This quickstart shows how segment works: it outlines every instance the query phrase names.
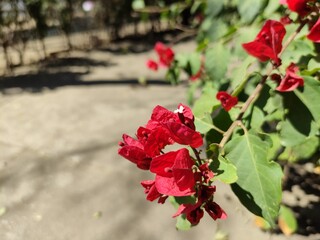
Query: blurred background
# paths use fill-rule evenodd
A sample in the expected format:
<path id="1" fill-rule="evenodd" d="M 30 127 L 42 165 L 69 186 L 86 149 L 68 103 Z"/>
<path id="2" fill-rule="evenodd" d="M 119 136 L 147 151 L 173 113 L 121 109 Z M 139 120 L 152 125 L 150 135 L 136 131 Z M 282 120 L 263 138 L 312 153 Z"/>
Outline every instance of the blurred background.
<path id="1" fill-rule="evenodd" d="M 0 240 L 64 240 L 75 239 L 79 240 L 150 239 L 211 239 L 220 240 L 275 239 L 289 239 L 282 235 L 263 232 L 258 228 L 254 218 L 239 202 L 227 186 L 217 183 L 216 201 L 225 209 L 229 216 L 227 220 L 215 222 L 207 217 L 198 226 L 187 232 L 175 230 L 174 208 L 168 203 L 162 205 L 146 201 L 140 181 L 152 178 L 147 173 L 137 170 L 134 165 L 117 155 L 118 144 L 123 133 L 134 135 L 137 128 L 146 123 L 154 106 L 159 105 L 174 110 L 180 102 L 186 103 L 187 77 L 182 75 L 182 85 L 171 86 L 164 78 L 166 69 L 151 73 L 145 64 L 147 59 L 155 57 L 153 46 L 158 40 L 171 45 L 176 52 L 193 52 L 197 46 L 195 38 L 203 19 L 203 7 L 206 1 L 101 0 L 91 1 L 73 0 L 0 0 L 0 41 L 1 45 L 0 80 Z M 289 238 L 298 240 L 303 239 L 320 240 L 318 235 L 296 235 Z"/>

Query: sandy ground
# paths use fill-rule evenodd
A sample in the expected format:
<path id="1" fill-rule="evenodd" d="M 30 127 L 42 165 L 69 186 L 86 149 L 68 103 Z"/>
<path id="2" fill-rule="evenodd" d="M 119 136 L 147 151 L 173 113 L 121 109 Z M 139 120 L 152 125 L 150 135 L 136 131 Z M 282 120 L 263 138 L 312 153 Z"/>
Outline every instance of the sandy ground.
<path id="1" fill-rule="evenodd" d="M 21 75 L 12 77 L 12 81 L 24 81 L 23 87 L 9 84 L 0 96 L 0 240 L 7 240 L 164 240 L 188 239 L 224 240 L 281 240 L 285 239 L 300 240 L 306 239 L 319 240 L 319 236 L 302 237 L 297 235 L 286 238 L 282 235 L 272 235 L 262 232 L 254 225 L 253 216 L 244 209 L 227 186 L 217 182 L 216 201 L 225 209 L 229 216 L 227 220 L 215 222 L 208 217 L 204 217 L 200 225 L 187 232 L 175 231 L 175 220 L 171 217 L 175 210 L 169 203 L 162 205 L 146 201 L 140 181 L 151 178 L 149 174 L 137 169 L 134 165 L 117 155 L 118 143 L 121 139 L 122 133 L 134 134 L 138 126 L 145 124 L 154 106 L 158 104 L 174 110 L 179 102 L 186 102 L 186 86 L 175 87 L 162 83 L 164 72 L 152 73 L 145 68 L 145 59 L 154 56 L 152 51 L 137 54 L 113 54 L 102 51 L 92 51 L 87 53 L 74 52 L 71 56 L 86 62 L 91 66 L 76 66 L 68 67 L 68 63 L 45 69 L 40 74 L 32 70 Z M 175 46 L 177 51 L 192 51 L 195 45 L 192 41 Z M 153 80 L 146 86 L 138 85 L 136 79 L 142 76 Z"/>

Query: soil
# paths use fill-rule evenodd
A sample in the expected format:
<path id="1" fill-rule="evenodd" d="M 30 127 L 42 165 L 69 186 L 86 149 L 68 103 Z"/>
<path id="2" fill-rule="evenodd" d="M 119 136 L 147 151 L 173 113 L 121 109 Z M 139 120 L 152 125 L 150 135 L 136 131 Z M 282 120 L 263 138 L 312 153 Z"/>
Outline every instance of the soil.
<path id="1" fill-rule="evenodd" d="M 0 208 L 0 240 L 7 240 L 112 240 L 116 239 L 145 240 L 175 239 L 258 240 L 319 240 L 319 181 L 316 192 L 309 192 L 308 186 L 299 188 L 300 200 L 286 201 L 301 215 L 309 217 L 313 214 L 316 218 L 312 220 L 301 219 L 299 233 L 288 237 L 281 234 L 263 232 L 255 225 L 253 216 L 241 205 L 228 186 L 217 182 L 217 191 L 215 200 L 224 208 L 228 215 L 226 220 L 215 222 L 208 217 L 204 218 L 198 226 L 185 233 L 175 230 L 175 220 L 171 217 L 176 210 L 168 203 L 163 205 L 146 201 L 140 181 L 151 178 L 150 175 L 137 169 L 134 165 L 117 155 L 118 144 L 123 133 L 134 135 L 137 127 L 146 123 L 154 106 L 159 105 L 174 110 L 180 102 L 186 102 L 186 85 L 172 86 L 163 81 L 164 69 L 154 73 L 145 68 L 145 60 L 156 55 L 149 48 L 132 53 L 128 46 L 117 51 L 112 51 L 108 48 L 51 55 L 51 59 L 41 62 L 32 59 L 28 62 L 38 63 L 15 69 L 10 75 L 2 78 L 0 82 Z M 188 52 L 195 50 L 195 42 L 187 41 L 174 46 L 175 51 Z M 48 39 L 52 51 L 63 50 L 63 38 Z M 292 186 L 299 186 L 302 177 L 290 179 Z M 292 199 L 293 189 L 288 188 L 284 195 L 286 199 Z M 309 198 L 307 203 L 300 203 Z M 148 82 L 141 81 L 144 77 Z"/>

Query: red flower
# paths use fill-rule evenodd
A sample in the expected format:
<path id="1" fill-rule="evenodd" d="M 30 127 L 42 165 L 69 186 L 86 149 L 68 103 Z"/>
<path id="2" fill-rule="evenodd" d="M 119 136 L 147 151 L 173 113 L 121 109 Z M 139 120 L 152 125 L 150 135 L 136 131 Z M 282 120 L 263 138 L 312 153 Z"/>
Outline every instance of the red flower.
<path id="1" fill-rule="evenodd" d="M 160 64 L 165 65 L 163 66 L 169 67 L 174 59 L 174 54 L 173 50 L 169 47 L 168 47 L 162 43 L 161 42 L 157 42 L 155 45 L 154 49 L 157 53 L 159 57 L 159 60 Z"/>
<path id="2" fill-rule="evenodd" d="M 286 32 L 286 31 L 282 23 L 272 20 L 267 20 L 260 32 L 258 34 L 254 41 L 248 43 L 242 44 L 243 48 L 251 55 L 258 58 L 262 62 L 269 60 L 273 60 L 275 64 L 280 65 L 280 60 L 278 56 L 282 49 L 282 41 Z"/>
<path id="3" fill-rule="evenodd" d="M 298 67 L 293 63 L 292 62 L 286 70 L 286 74 L 284 78 L 281 81 L 279 85 L 279 86 L 275 89 L 281 92 L 285 92 L 292 91 L 298 87 L 304 85 L 304 79 L 295 73 L 298 71 Z"/>
<path id="4" fill-rule="evenodd" d="M 144 150 L 143 146 L 140 142 L 125 134 L 123 134 L 123 142 L 120 142 L 119 144 L 121 148 L 118 150 L 118 154 L 132 162 L 136 164 L 138 168 L 145 170 L 148 170 L 150 166 L 151 158 Z"/>
<path id="5" fill-rule="evenodd" d="M 222 219 L 226 219 L 227 217 L 226 213 L 224 211 L 218 204 L 213 201 L 213 195 L 215 191 L 216 188 L 213 186 L 209 186 L 201 185 L 201 188 L 199 188 L 198 197 L 198 201 L 194 204 L 181 204 L 178 209 L 176 213 L 172 217 L 176 217 L 181 214 L 185 214 L 189 222 L 194 225 L 199 223 L 200 220 L 203 216 L 203 211 L 200 207 L 204 207 L 208 214 L 215 220 L 219 218 Z"/>
<path id="6" fill-rule="evenodd" d="M 309 33 L 307 36 L 308 38 L 309 39 L 314 42 L 318 42 L 319 44 L 320 40 L 320 17 L 315 24 L 314 24 Z"/>
<path id="7" fill-rule="evenodd" d="M 153 129 L 159 126 L 165 127 L 170 132 L 170 136 L 173 141 L 185 145 L 189 145 L 194 148 L 199 147 L 203 145 L 203 140 L 201 134 L 195 130 L 194 122 L 194 118 L 190 108 L 184 105 L 179 104 L 179 108 L 176 113 L 172 112 L 161 106 L 156 106 L 153 111 L 151 118 L 147 125 L 147 128 Z"/>
<path id="8" fill-rule="evenodd" d="M 202 202 L 198 201 L 196 204 L 182 204 L 180 205 L 178 211 L 172 216 L 175 217 L 176 217 L 182 214 L 185 214 L 188 221 L 193 225 L 197 225 L 200 221 L 204 214 L 203 208 L 202 210 L 201 207 Z"/>
<path id="9" fill-rule="evenodd" d="M 233 97 L 229 94 L 227 92 L 221 91 L 217 93 L 216 97 L 221 103 L 223 108 L 227 111 L 228 111 L 234 106 L 238 103 L 238 99 L 237 97 Z"/>
<path id="10" fill-rule="evenodd" d="M 205 163 L 200 166 L 199 167 L 200 172 L 201 170 L 201 174 L 203 178 L 203 182 L 207 183 L 208 184 L 210 180 L 214 177 L 214 173 L 209 169 L 209 164 L 207 163 Z"/>
<path id="11" fill-rule="evenodd" d="M 309 14 L 312 10 L 308 4 L 308 3 L 316 1 L 314 0 L 280 0 L 280 4 L 284 4 L 288 5 L 288 7 L 291 11 L 296 12 L 301 16 L 303 17 Z"/>
<path id="12" fill-rule="evenodd" d="M 185 147 L 177 151 L 172 151 L 154 158 L 151 163 L 150 170 L 151 172 L 156 173 L 155 185 L 159 193 L 166 195 L 175 196 L 186 196 L 191 195 L 195 193 L 194 188 L 195 184 L 192 167 L 194 163 L 189 154 L 189 152 Z"/>
<path id="13" fill-rule="evenodd" d="M 166 200 L 169 197 L 159 193 L 155 186 L 155 181 L 153 180 L 144 180 L 146 181 L 142 181 L 141 184 L 145 189 L 146 199 L 150 201 L 153 201 L 158 198 L 158 203 L 159 203 L 163 204 Z"/>
<path id="14" fill-rule="evenodd" d="M 209 202 L 205 205 L 205 209 L 207 212 L 214 220 L 219 219 L 226 219 L 227 217 L 227 215 L 221 207 L 215 202 Z"/>
<path id="15" fill-rule="evenodd" d="M 153 201 L 161 196 L 161 195 L 157 190 L 155 186 L 155 181 L 153 180 L 144 180 L 146 181 L 142 181 L 141 184 L 145 189 L 144 193 L 148 195 L 147 196 L 146 199 L 150 201 Z"/>
<path id="16" fill-rule="evenodd" d="M 149 156 L 153 157 L 159 155 L 161 150 L 166 146 L 174 143 L 171 138 L 171 134 L 169 130 L 159 125 L 159 126 L 156 127 L 152 129 L 149 129 L 144 127 L 140 127 L 137 131 L 137 136 L 140 142 L 143 144 L 144 150 Z"/>
<path id="17" fill-rule="evenodd" d="M 281 17 L 280 21 L 283 25 L 287 25 L 292 23 L 293 22 L 291 18 L 290 20 L 290 17 L 286 15 L 282 17 Z"/>
<path id="18" fill-rule="evenodd" d="M 150 59 L 148 60 L 147 60 L 146 64 L 148 68 L 154 71 L 157 71 L 158 69 L 158 63 L 151 59 Z"/>

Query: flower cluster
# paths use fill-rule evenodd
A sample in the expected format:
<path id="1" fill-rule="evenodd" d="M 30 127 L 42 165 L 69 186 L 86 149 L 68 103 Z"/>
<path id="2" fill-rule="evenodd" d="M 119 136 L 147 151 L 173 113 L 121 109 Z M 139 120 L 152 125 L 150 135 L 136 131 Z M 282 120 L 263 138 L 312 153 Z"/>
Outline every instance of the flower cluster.
<path id="1" fill-rule="evenodd" d="M 251 55 L 257 58 L 262 62 L 270 60 L 277 69 L 281 64 L 281 60 L 279 56 L 282 50 L 282 42 L 286 32 L 286 30 L 284 26 L 293 22 L 287 17 L 280 22 L 273 20 L 267 20 L 261 30 L 256 37 L 254 41 L 242 44 L 243 48 Z M 315 42 L 320 42 L 320 27 L 319 10 L 316 6 L 314 0 L 280 0 L 280 3 L 288 6 L 291 11 L 298 13 L 300 22 L 304 20 L 302 19 L 314 12 L 318 19 L 310 25 L 312 26 L 307 38 Z M 283 78 L 278 74 L 274 74 L 270 77 L 278 83 L 277 91 L 284 92 L 292 91 L 295 89 L 304 85 L 304 79 L 296 74 L 299 70 L 295 63 L 291 63 L 286 69 L 286 73 Z"/>
<path id="2" fill-rule="evenodd" d="M 155 71 L 157 71 L 159 67 L 159 66 L 170 67 L 171 63 L 173 62 L 174 58 L 175 55 L 173 50 L 171 48 L 160 42 L 157 42 L 154 47 L 154 49 L 158 56 L 158 62 L 151 59 L 149 59 L 146 63 L 147 67 L 152 70 Z"/>
<path id="3" fill-rule="evenodd" d="M 313 17 L 314 21 L 311 21 L 310 26 L 310 31 L 308 35 L 307 34 L 307 38 L 314 42 L 320 42 L 320 27 L 319 10 L 320 12 L 319 6 L 316 5 L 316 0 L 280 0 L 280 3 L 287 6 L 290 11 L 295 12 L 299 15 L 300 19 L 301 20 L 302 20 L 308 16 L 309 16 Z"/>
<path id="4" fill-rule="evenodd" d="M 141 181 L 141 185 L 144 187 L 147 200 L 152 201 L 158 199 L 158 203 L 164 203 L 168 196 L 180 197 L 183 196 L 194 196 L 197 201 L 193 204 L 182 204 L 174 216 L 175 217 L 184 213 L 191 224 L 197 224 L 203 216 L 204 208 L 214 220 L 219 218 L 224 219 L 226 215 L 219 205 L 213 201 L 213 196 L 216 188 L 211 185 L 214 174 L 209 168 L 208 161 L 200 159 L 199 152 L 196 148 L 203 146 L 203 139 L 200 133 L 196 131 L 194 123 L 194 117 L 190 107 L 179 103 L 178 109 L 173 112 L 161 106 L 157 106 L 154 108 L 150 119 L 145 126 L 138 128 L 135 139 L 123 133 L 123 141 L 119 143 L 119 147 L 118 153 L 123 157 L 136 164 L 138 168 L 149 171 L 155 174 L 154 180 Z M 176 143 L 187 146 L 193 150 L 195 154 L 195 158 L 191 156 L 188 149 L 184 147 L 175 151 L 164 152 L 165 147 Z"/>

